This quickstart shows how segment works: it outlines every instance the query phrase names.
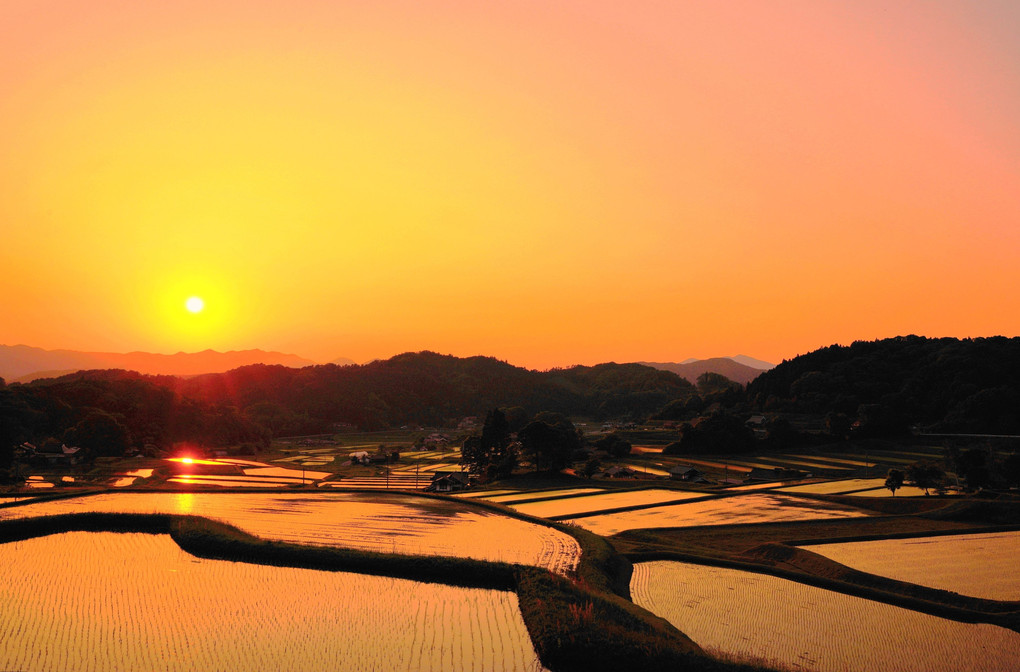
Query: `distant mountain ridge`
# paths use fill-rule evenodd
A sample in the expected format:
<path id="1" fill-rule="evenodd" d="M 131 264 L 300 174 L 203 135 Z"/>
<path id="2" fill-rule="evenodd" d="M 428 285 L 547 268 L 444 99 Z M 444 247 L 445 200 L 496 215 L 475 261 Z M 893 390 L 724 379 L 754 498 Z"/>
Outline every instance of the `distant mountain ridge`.
<path id="1" fill-rule="evenodd" d="M 757 377 L 765 370 L 775 368 L 773 364 L 742 355 L 731 357 L 719 357 L 700 360 L 696 359 L 688 359 L 678 363 L 672 362 L 661 363 L 653 362 L 638 362 L 639 364 L 674 373 L 695 384 L 698 377 L 704 373 L 709 372 L 720 374 L 736 382 L 746 385 Z"/>
<path id="2" fill-rule="evenodd" d="M 313 365 L 317 363 L 294 355 L 257 349 L 221 352 L 210 350 L 193 353 L 164 354 L 141 352 L 122 353 L 86 352 L 67 350 L 49 350 L 23 345 L 8 346 L 0 344 L 0 377 L 10 382 L 26 382 L 43 377 L 54 377 L 81 370 L 102 369 L 124 369 L 151 375 L 193 376 L 208 373 L 217 373 L 252 364 L 276 364 L 294 368 Z"/>

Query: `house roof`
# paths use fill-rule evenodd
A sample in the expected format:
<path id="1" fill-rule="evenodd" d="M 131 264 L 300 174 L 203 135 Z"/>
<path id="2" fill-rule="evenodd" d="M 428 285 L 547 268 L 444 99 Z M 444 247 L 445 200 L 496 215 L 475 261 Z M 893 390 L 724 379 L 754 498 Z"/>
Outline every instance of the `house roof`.
<path id="1" fill-rule="evenodd" d="M 603 472 L 606 476 L 607 475 L 613 476 L 621 474 L 636 474 L 637 472 L 629 467 L 625 466 L 613 466 Z"/>
<path id="2" fill-rule="evenodd" d="M 436 471 L 432 476 L 432 481 L 435 482 L 445 479 L 451 479 L 465 484 L 469 482 L 470 476 L 467 472 L 459 471 Z"/>

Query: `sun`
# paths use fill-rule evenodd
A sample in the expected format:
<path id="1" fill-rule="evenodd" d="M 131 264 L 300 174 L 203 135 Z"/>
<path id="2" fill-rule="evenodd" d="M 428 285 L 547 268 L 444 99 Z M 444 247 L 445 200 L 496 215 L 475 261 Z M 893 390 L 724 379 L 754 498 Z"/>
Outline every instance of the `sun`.
<path id="1" fill-rule="evenodd" d="M 196 296 L 192 296 L 186 300 L 185 305 L 188 311 L 192 313 L 198 313 L 202 311 L 205 305 L 203 299 Z"/>

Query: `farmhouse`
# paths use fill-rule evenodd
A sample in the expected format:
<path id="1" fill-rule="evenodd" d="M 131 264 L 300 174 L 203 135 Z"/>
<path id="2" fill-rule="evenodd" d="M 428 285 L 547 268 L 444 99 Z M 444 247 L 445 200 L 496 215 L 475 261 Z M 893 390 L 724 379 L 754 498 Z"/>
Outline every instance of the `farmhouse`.
<path id="1" fill-rule="evenodd" d="M 449 446 L 450 440 L 446 435 L 439 433 L 432 433 L 425 438 L 423 442 L 423 446 L 428 449 L 444 449 Z"/>
<path id="2" fill-rule="evenodd" d="M 452 492 L 466 489 L 470 484 L 470 478 L 468 472 L 438 471 L 433 474 L 432 481 L 425 491 L 440 492 Z"/>
<path id="3" fill-rule="evenodd" d="M 748 481 L 772 481 L 795 480 L 805 478 L 808 474 L 799 470 L 780 467 L 775 467 L 771 469 L 755 467 L 751 470 L 745 478 Z"/>
<path id="4" fill-rule="evenodd" d="M 703 472 L 692 466 L 679 464 L 672 467 L 668 470 L 670 480 L 677 480 L 697 482 L 704 482 Z"/>
<path id="5" fill-rule="evenodd" d="M 26 456 L 34 462 L 39 464 L 44 463 L 48 465 L 74 465 L 79 464 L 84 456 L 80 447 L 69 447 L 64 444 L 59 444 L 53 441 L 47 441 L 41 447 L 37 448 L 31 444 L 22 444 L 22 448 L 31 447 L 31 451 Z"/>
<path id="6" fill-rule="evenodd" d="M 638 472 L 626 466 L 613 466 L 603 472 L 601 476 L 608 478 L 634 478 L 638 476 Z"/>

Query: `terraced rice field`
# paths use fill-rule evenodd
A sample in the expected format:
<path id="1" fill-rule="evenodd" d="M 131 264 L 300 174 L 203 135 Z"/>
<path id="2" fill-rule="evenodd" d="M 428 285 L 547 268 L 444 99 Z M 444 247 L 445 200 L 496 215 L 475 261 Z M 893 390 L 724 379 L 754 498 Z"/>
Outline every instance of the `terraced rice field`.
<path id="1" fill-rule="evenodd" d="M 424 463 L 420 465 L 411 464 L 407 464 L 391 467 L 392 472 L 414 473 L 417 471 L 421 473 L 429 473 L 437 471 L 460 471 L 462 466 L 457 462 L 434 462 L 432 463 Z"/>
<path id="2" fill-rule="evenodd" d="M 733 655 L 757 657 L 794 669 L 821 672 L 859 670 L 874 672 L 997 672 L 1016 670 L 1020 655 L 1020 633 L 993 625 L 961 623 L 761 574 L 676 562 L 635 563 L 631 589 L 634 602 L 668 620 L 702 647 Z"/>
<path id="3" fill-rule="evenodd" d="M 95 511 L 104 512 L 193 514 L 224 521 L 261 538 L 305 544 L 343 547 L 391 553 L 463 557 L 489 561 L 502 561 L 543 567 L 564 574 L 575 568 L 581 553 L 576 540 L 562 532 L 456 502 L 405 495 L 334 493 L 113 493 L 36 503 L 0 509 L 0 519 Z"/>
<path id="4" fill-rule="evenodd" d="M 725 492 L 741 492 L 758 490 L 773 489 L 781 487 L 781 483 L 767 482 L 769 483 L 755 483 L 747 485 L 734 486 L 726 488 Z"/>
<path id="5" fill-rule="evenodd" d="M 502 489 L 498 490 L 478 491 L 471 491 L 455 493 L 451 496 L 466 498 L 483 499 L 495 495 L 500 495 L 510 493 L 515 493 L 519 492 L 518 490 L 506 489 Z"/>
<path id="6" fill-rule="evenodd" d="M 552 499 L 566 497 L 588 493 L 602 492 L 602 488 L 571 488 L 567 489 L 563 489 L 523 492 L 519 491 L 501 494 L 485 496 L 484 499 L 490 501 L 503 503 L 524 500 L 549 498 Z"/>
<path id="7" fill-rule="evenodd" d="M 78 532 L 0 545 L 0 658 L 0 669 L 25 671 L 162 670 L 229 670 L 236 672 L 271 670 L 331 671 L 336 670 L 542 670 L 519 611 L 515 593 L 461 588 L 391 578 L 200 559 L 182 552 L 168 536 Z"/>
<path id="8" fill-rule="evenodd" d="M 431 475 L 424 472 L 417 475 L 413 473 L 391 473 L 389 475 L 347 476 L 337 480 L 322 482 L 319 487 L 328 489 L 345 488 L 354 488 L 378 490 L 424 490 L 431 482 Z"/>
<path id="9" fill-rule="evenodd" d="M 847 494 L 856 497 L 890 497 L 894 496 L 890 490 L 884 487 L 884 479 L 881 479 L 883 486 L 867 490 L 855 491 Z M 895 497 L 922 497 L 926 494 L 923 489 L 912 486 L 905 485 L 895 491 Z"/>
<path id="10" fill-rule="evenodd" d="M 873 461 L 869 463 L 862 461 L 846 459 L 827 455 L 808 455 L 786 454 L 777 454 L 776 458 L 804 459 L 824 464 L 831 463 L 838 466 L 858 467 L 875 466 Z"/>
<path id="11" fill-rule="evenodd" d="M 693 459 L 689 457 L 685 456 L 682 461 L 684 464 L 688 464 L 694 466 L 700 466 L 723 470 L 727 469 L 736 473 L 749 473 L 752 468 L 724 461 L 714 461 L 698 459 Z"/>
<path id="12" fill-rule="evenodd" d="M 728 524 L 764 523 L 860 517 L 870 515 L 869 511 L 823 502 L 806 500 L 765 493 L 754 493 L 674 505 L 670 505 L 634 511 L 579 518 L 567 521 L 604 536 L 610 536 L 626 530 L 649 528 L 706 526 Z"/>
<path id="13" fill-rule="evenodd" d="M 795 492 L 811 494 L 839 494 L 884 486 L 885 479 L 848 479 L 782 487 L 776 489 L 777 492 Z"/>
<path id="14" fill-rule="evenodd" d="M 259 467 L 248 467 L 243 469 L 244 476 L 263 478 L 280 478 L 290 480 L 305 481 L 320 480 L 333 475 L 332 472 L 327 472 L 308 470 L 292 469 L 280 467 L 263 466 Z"/>
<path id="15" fill-rule="evenodd" d="M 868 461 L 873 465 L 877 462 L 900 465 L 909 465 L 914 463 L 923 458 L 913 457 L 903 457 L 901 453 L 889 453 L 881 454 L 877 451 L 866 455 L 858 453 L 847 453 L 842 455 L 843 457 Z"/>
<path id="16" fill-rule="evenodd" d="M 273 479 L 260 479 L 254 480 L 239 476 L 193 475 L 169 477 L 166 482 L 183 485 L 198 486 L 212 486 L 234 488 L 279 488 L 299 485 L 301 481 L 284 481 Z"/>
<path id="17" fill-rule="evenodd" d="M 539 517 L 559 517 L 632 506 L 637 506 L 702 497 L 704 493 L 659 489 L 647 489 L 634 491 L 614 492 L 520 504 L 508 504 L 519 512 Z"/>
<path id="18" fill-rule="evenodd" d="M 853 568 L 902 581 L 955 592 L 960 594 L 994 600 L 1020 601 L 1020 575 L 1016 573 L 1017 559 L 1020 555 L 1020 531 L 986 534 L 975 534 L 814 545 L 803 548 Z"/>
<path id="19" fill-rule="evenodd" d="M 626 466 L 640 473 L 644 473 L 659 476 L 669 477 L 669 471 L 641 462 L 620 462 L 621 466 Z"/>
<path id="20" fill-rule="evenodd" d="M 771 458 L 768 460 L 778 466 L 806 469 L 822 469 L 832 471 L 852 471 L 854 468 L 847 465 L 838 465 L 807 459 L 798 459 L 780 458 Z"/>

